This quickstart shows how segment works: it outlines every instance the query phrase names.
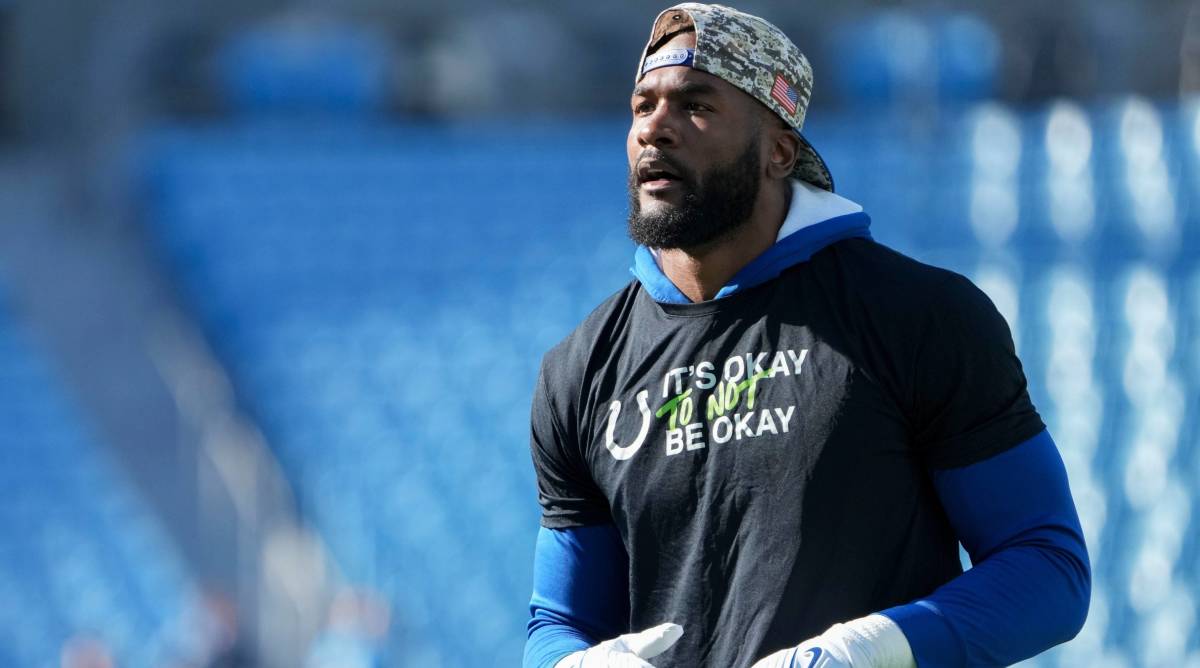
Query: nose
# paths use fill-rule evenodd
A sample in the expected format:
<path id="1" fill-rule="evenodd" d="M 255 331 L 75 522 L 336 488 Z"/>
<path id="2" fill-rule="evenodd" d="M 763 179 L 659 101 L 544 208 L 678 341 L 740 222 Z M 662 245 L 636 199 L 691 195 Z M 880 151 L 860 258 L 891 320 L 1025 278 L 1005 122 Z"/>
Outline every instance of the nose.
<path id="1" fill-rule="evenodd" d="M 641 118 L 637 133 L 638 144 L 644 147 L 650 146 L 661 147 L 672 147 L 677 145 L 679 140 L 678 132 L 673 123 L 668 105 L 664 103 L 657 105 L 653 112 Z"/>

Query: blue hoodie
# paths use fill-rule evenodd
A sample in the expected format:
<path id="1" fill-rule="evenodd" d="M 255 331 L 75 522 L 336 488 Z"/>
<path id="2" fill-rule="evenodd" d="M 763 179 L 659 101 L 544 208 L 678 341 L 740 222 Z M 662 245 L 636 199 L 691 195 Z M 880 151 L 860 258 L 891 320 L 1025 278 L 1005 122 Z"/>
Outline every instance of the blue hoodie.
<path id="1" fill-rule="evenodd" d="M 793 180 L 791 203 L 774 245 L 743 268 L 714 297 L 719 299 L 763 283 L 774 278 L 787 268 L 804 261 L 823 248 L 837 241 L 853 237 L 872 238 L 869 231 L 870 219 L 860 205 L 842 197 L 798 180 Z M 635 252 L 634 264 L 631 271 L 654 300 L 663 303 L 686 304 L 691 302 L 663 273 L 658 263 L 657 251 L 640 245 Z"/>

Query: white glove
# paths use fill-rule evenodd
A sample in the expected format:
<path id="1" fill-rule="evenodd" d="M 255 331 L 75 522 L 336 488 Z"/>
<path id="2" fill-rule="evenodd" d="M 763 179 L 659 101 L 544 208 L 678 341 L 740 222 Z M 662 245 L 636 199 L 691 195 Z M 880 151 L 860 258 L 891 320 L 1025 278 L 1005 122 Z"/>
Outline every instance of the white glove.
<path id="1" fill-rule="evenodd" d="M 555 668 L 654 668 L 645 659 L 653 658 L 665 651 L 682 636 L 683 631 L 681 626 L 671 623 L 665 623 L 637 633 L 625 634 L 613 639 L 602 642 L 585 650 L 575 652 L 563 658 L 555 664 Z"/>
<path id="2" fill-rule="evenodd" d="M 778 651 L 758 660 L 751 668 L 916 668 L 916 664 L 905 636 L 898 626 L 886 616 L 874 614 L 842 624 L 836 624 L 819 636 L 805 641 L 798 646 Z"/>
<path id="3" fill-rule="evenodd" d="M 757 661 L 751 668 L 858 668 L 861 664 L 853 663 L 843 648 L 823 640 L 822 635 L 802 643 L 798 646 L 777 651 Z"/>

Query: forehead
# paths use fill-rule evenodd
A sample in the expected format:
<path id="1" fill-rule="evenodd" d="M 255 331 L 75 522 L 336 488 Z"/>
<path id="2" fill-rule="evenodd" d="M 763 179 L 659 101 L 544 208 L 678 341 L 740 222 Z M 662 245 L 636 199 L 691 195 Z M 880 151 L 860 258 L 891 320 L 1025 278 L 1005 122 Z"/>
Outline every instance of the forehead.
<path id="1" fill-rule="evenodd" d="M 681 93 L 705 93 L 723 98 L 738 99 L 738 102 L 751 101 L 750 97 L 731 84 L 718 77 L 703 71 L 684 66 L 668 66 L 649 71 L 633 88 L 633 96 L 643 96 L 647 95 L 664 96 Z M 745 97 L 744 101 L 739 99 Z"/>

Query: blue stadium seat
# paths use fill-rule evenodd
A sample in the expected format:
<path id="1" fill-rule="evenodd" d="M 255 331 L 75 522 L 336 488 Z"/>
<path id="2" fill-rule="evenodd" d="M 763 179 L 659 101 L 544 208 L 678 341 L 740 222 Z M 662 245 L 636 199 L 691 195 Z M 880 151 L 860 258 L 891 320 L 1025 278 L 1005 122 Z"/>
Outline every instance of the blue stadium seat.
<path id="1" fill-rule="evenodd" d="M 104 641 L 120 665 L 156 665 L 179 658 L 170 643 L 171 624 L 181 614 L 193 589 L 177 555 L 119 471 L 90 433 L 49 364 L 5 306 L 0 302 L 0 377 L 5 390 L 0 398 L 0 458 L 0 484 L 5 490 L 5 503 L 0 506 L 0 649 L 0 664 L 17 666 L 58 665 L 58 651 L 70 637 L 84 633 Z"/>
<path id="2" fill-rule="evenodd" d="M 304 110 L 312 112 L 362 113 L 379 111 L 388 101 L 391 49 L 385 36 L 359 26 L 342 24 L 314 16 L 286 16 L 243 30 L 231 38 L 216 57 L 218 76 L 225 96 L 234 110 L 243 113 L 256 113 Z"/>

